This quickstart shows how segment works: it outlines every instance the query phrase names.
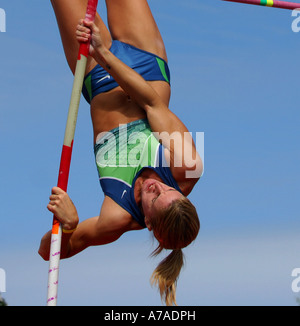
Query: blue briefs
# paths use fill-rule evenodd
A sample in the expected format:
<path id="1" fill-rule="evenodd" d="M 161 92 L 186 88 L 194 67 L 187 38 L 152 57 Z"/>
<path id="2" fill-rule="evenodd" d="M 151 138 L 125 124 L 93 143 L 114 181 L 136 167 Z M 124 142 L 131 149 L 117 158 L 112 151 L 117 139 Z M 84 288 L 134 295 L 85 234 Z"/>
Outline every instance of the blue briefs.
<path id="1" fill-rule="evenodd" d="M 147 81 L 155 81 L 159 80 L 164 81 L 170 84 L 170 72 L 167 63 L 161 58 L 153 54 L 137 48 L 128 44 L 115 40 L 114 40 L 110 49 L 111 52 L 124 63 L 133 69 Z M 109 75 L 107 71 L 98 64 L 85 76 L 82 92 L 88 103 L 97 95 L 101 93 L 107 92 L 119 86 L 115 80 Z"/>

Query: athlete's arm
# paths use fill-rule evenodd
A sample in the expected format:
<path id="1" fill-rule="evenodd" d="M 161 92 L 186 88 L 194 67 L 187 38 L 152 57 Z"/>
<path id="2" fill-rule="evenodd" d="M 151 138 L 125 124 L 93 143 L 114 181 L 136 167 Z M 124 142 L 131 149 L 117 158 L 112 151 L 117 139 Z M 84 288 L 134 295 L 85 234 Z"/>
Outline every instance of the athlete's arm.
<path id="1" fill-rule="evenodd" d="M 112 54 L 105 46 L 101 38 L 100 31 L 94 23 L 82 20 L 77 28 L 77 41 L 86 42 L 89 38 L 92 29 L 90 53 L 95 59 L 116 81 L 129 96 L 145 111 L 152 130 L 156 136 L 169 151 L 170 155 L 170 163 L 173 175 L 177 181 L 184 181 L 187 177 L 186 170 L 195 171 L 193 179 L 198 179 L 202 172 L 202 162 L 197 152 L 192 138 L 186 127 L 183 123 L 165 104 L 156 92 L 142 77 Z"/>
<path id="2" fill-rule="evenodd" d="M 100 215 L 95 217 L 90 218 L 78 224 L 79 221 L 76 209 L 66 192 L 55 186 L 50 197 L 50 201 L 47 207 L 58 219 L 61 223 L 63 228 L 69 230 L 76 230 L 72 233 L 62 233 L 61 255 L 61 259 L 68 258 L 73 256 L 90 246 L 102 245 L 110 243 L 115 241 L 124 233 L 131 230 L 136 230 L 141 228 L 132 218 L 128 213 L 118 206 L 109 198 L 105 197 L 101 210 Z M 43 259 L 48 260 L 50 254 L 51 230 L 43 236 L 40 244 L 39 253 Z"/>

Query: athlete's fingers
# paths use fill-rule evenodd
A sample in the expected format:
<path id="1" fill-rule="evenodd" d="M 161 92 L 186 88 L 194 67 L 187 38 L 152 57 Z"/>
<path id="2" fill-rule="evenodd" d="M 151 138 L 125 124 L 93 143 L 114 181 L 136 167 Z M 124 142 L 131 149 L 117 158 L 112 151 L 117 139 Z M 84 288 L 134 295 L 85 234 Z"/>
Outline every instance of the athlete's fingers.
<path id="1" fill-rule="evenodd" d="M 91 31 L 89 28 L 79 25 L 78 24 L 76 31 L 77 34 L 85 34 L 90 35 Z"/>
<path id="2" fill-rule="evenodd" d="M 100 31 L 100 30 L 96 24 L 95 23 L 95 22 L 88 21 L 88 26 L 87 24 L 88 28 L 93 32 L 91 33 L 99 33 Z"/>
<path id="3" fill-rule="evenodd" d="M 79 42 L 83 42 L 84 43 L 88 41 L 89 39 L 89 37 L 83 36 L 77 36 L 77 41 Z"/>
<path id="4" fill-rule="evenodd" d="M 59 195 L 51 195 L 49 198 L 50 202 L 53 202 L 58 200 L 59 199 Z"/>
<path id="5" fill-rule="evenodd" d="M 77 36 L 81 37 L 79 36 L 88 37 L 92 34 L 83 31 L 77 30 L 76 31 L 76 36 L 79 37 Z"/>
<path id="6" fill-rule="evenodd" d="M 80 25 L 77 26 L 76 35 L 77 41 L 82 42 L 87 42 L 89 39 L 91 35 L 91 33 L 90 29 L 87 28 Z"/>
<path id="7" fill-rule="evenodd" d="M 51 205 L 50 202 L 47 206 L 47 209 L 51 212 L 55 214 L 55 205 Z"/>
<path id="8" fill-rule="evenodd" d="M 91 29 L 90 22 L 82 19 L 80 19 L 78 23 L 77 28 L 79 30 L 87 33 L 90 32 Z"/>
<path id="9" fill-rule="evenodd" d="M 65 193 L 66 192 L 61 189 L 62 188 L 57 187 L 53 187 L 52 189 L 52 193 L 53 195 L 57 195 Z"/>
<path id="10" fill-rule="evenodd" d="M 84 19 L 82 23 L 82 25 L 89 27 L 87 28 L 92 28 L 94 23 L 93 22 L 93 21 L 86 20 Z"/>
<path id="11" fill-rule="evenodd" d="M 84 43 L 88 41 L 89 39 L 90 38 L 86 37 L 77 36 L 77 41 L 81 43 L 81 42 Z"/>

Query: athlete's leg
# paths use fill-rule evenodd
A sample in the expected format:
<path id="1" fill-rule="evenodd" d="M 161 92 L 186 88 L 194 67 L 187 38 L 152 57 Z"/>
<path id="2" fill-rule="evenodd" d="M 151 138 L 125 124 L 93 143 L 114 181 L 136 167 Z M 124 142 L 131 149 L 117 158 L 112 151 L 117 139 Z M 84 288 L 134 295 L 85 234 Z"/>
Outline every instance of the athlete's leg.
<path id="1" fill-rule="evenodd" d="M 78 41 L 76 39 L 76 27 L 80 19 L 84 18 L 86 12 L 88 0 L 51 0 L 52 5 L 54 10 L 59 28 L 66 58 L 72 72 L 74 73 L 75 70 L 79 47 Z M 108 47 L 110 47 L 111 41 L 111 36 L 108 30 L 99 15 L 97 13 L 95 21 L 101 31 L 103 36 Z M 95 65 L 93 58 L 89 58 L 87 69 L 87 71 L 91 70 Z"/>
<path id="2" fill-rule="evenodd" d="M 147 0 L 106 0 L 108 21 L 111 34 L 113 38 L 127 43 L 149 52 L 153 53 L 167 60 L 167 57 L 163 41 L 159 30 L 150 10 Z"/>

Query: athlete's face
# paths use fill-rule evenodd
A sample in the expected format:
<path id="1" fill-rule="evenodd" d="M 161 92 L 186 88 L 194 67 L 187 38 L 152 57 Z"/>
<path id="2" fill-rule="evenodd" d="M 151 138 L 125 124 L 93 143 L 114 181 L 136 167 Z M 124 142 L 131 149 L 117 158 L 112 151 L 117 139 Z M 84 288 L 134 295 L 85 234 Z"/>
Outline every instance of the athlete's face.
<path id="1" fill-rule="evenodd" d="M 182 198 L 182 194 L 175 189 L 157 180 L 148 178 L 144 181 L 142 185 L 141 194 L 142 205 L 145 217 L 145 222 L 149 230 L 151 230 L 151 218 L 154 217 L 161 210 L 168 207 L 173 201 Z"/>

